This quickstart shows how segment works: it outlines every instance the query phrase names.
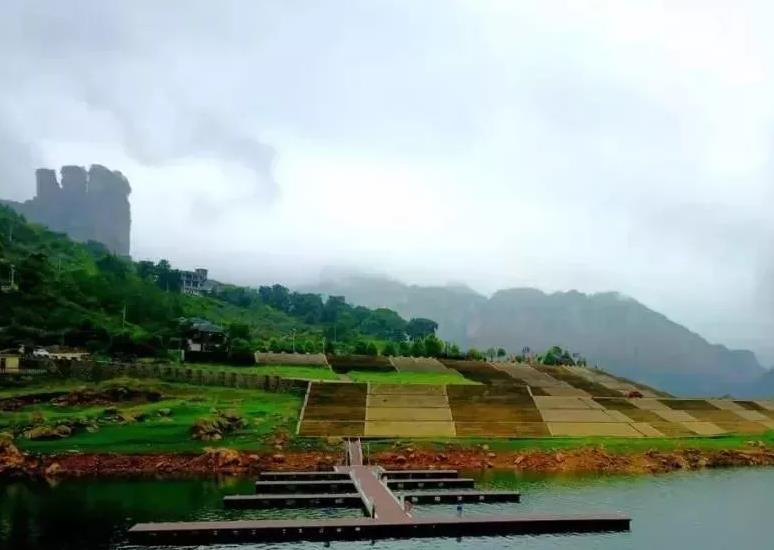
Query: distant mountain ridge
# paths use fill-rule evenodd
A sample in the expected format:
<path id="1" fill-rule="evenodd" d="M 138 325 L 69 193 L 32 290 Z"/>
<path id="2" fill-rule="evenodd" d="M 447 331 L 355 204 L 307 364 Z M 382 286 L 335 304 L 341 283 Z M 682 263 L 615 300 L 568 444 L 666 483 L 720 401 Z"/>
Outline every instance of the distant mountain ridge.
<path id="1" fill-rule="evenodd" d="M 748 395 L 766 391 L 759 383 L 774 377 L 765 370 L 751 351 L 735 350 L 707 342 L 704 338 L 631 298 L 612 292 L 587 295 L 577 291 L 559 292 L 548 294 L 534 288 L 517 288 L 498 291 L 488 298 L 465 286 L 421 287 L 379 277 L 357 275 L 326 280 L 308 290 L 325 294 L 344 295 L 349 302 L 370 307 L 390 307 L 406 318 L 419 316 L 432 318 L 439 323 L 439 336 L 467 347 L 485 348 L 503 346 L 512 352 L 519 352 L 526 346 L 535 351 L 541 351 L 553 345 L 559 345 L 584 355 L 589 361 L 622 376 L 647 383 L 673 393 L 684 395 Z"/>

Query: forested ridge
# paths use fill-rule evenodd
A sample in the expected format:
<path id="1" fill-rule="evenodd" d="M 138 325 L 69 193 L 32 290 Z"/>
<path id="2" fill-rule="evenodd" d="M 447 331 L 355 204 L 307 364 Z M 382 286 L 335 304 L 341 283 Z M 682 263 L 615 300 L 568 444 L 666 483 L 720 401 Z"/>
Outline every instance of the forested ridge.
<path id="1" fill-rule="evenodd" d="M 348 304 L 343 297 L 294 292 L 281 285 L 252 288 L 219 284 L 214 294 L 203 296 L 186 295 L 181 292 L 180 273 L 167 260 L 136 262 L 113 254 L 97 242 L 76 243 L 64 235 L 30 223 L 8 207 L 0 207 L 0 341 L 0 349 L 21 344 L 84 347 L 96 352 L 146 355 L 161 354 L 181 336 L 181 318 L 203 318 L 221 325 L 230 333 L 238 334 L 242 344 L 254 349 L 319 352 L 372 353 L 412 348 L 409 341 L 424 343 L 425 337 L 430 341 L 437 325 L 429 319 L 406 320 L 388 308 L 373 309 Z"/>

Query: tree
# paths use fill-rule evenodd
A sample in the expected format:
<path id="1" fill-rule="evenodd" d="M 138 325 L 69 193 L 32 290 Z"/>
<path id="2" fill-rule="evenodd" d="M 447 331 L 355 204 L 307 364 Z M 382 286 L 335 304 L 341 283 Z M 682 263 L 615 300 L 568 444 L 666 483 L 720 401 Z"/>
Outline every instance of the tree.
<path id="1" fill-rule="evenodd" d="M 483 355 L 478 349 L 474 348 L 470 348 L 467 352 L 466 354 L 466 358 L 472 360 L 479 360 L 483 359 Z"/>
<path id="2" fill-rule="evenodd" d="M 290 313 L 296 317 L 302 318 L 305 323 L 310 324 L 315 324 L 320 322 L 322 318 L 324 304 L 320 295 L 309 293 L 300 293 L 294 292 L 289 296 L 290 304 Z"/>
<path id="3" fill-rule="evenodd" d="M 357 355 L 368 355 L 368 343 L 363 340 L 356 341 L 353 349 L 353 353 Z"/>
<path id="4" fill-rule="evenodd" d="M 329 339 L 325 339 L 324 353 L 329 354 L 335 355 L 336 353 L 335 345 L 333 341 Z"/>
<path id="5" fill-rule="evenodd" d="M 398 355 L 398 348 L 394 342 L 388 341 L 385 345 L 382 351 L 382 355 L 387 356 L 394 356 Z"/>
<path id="6" fill-rule="evenodd" d="M 159 288 L 169 292 L 179 292 L 182 287 L 182 282 L 179 270 L 172 270 L 170 264 L 166 259 L 161 259 L 156 266 L 156 281 Z"/>
<path id="7" fill-rule="evenodd" d="M 230 341 L 230 352 L 234 354 L 248 354 L 252 353 L 252 348 L 247 340 L 240 338 L 235 338 Z"/>
<path id="8" fill-rule="evenodd" d="M 229 339 L 239 339 L 250 340 L 250 328 L 247 324 L 239 323 L 231 323 L 228 327 L 227 331 Z"/>
<path id="9" fill-rule="evenodd" d="M 29 293 L 41 293 L 46 281 L 51 277 L 51 271 L 47 255 L 40 253 L 36 253 L 28 256 L 20 263 L 17 269 L 17 279 L 19 288 L 22 292 Z"/>
<path id="10" fill-rule="evenodd" d="M 407 322 L 394 311 L 386 308 L 379 308 L 372 311 L 368 310 L 364 312 L 365 315 L 360 324 L 359 329 L 362 332 L 378 339 L 400 341 L 405 338 Z"/>
<path id="11" fill-rule="evenodd" d="M 415 339 L 411 344 L 410 351 L 410 355 L 414 357 L 424 357 L 426 353 L 424 344 L 424 340 L 420 339 Z"/>
<path id="12" fill-rule="evenodd" d="M 491 360 L 493 360 L 495 358 L 496 354 L 496 350 L 492 347 L 491 347 L 486 350 L 486 356 Z"/>
<path id="13" fill-rule="evenodd" d="M 139 276 L 144 279 L 151 280 L 155 280 L 156 273 L 156 269 L 152 261 L 142 260 L 144 261 L 139 261 L 136 265 L 136 271 Z"/>
<path id="14" fill-rule="evenodd" d="M 275 338 L 271 338 L 269 341 L 269 350 L 274 353 L 278 353 L 282 351 L 283 348 L 280 342 Z"/>
<path id="15" fill-rule="evenodd" d="M 282 312 L 289 313 L 291 310 L 291 303 L 290 292 L 286 287 L 276 284 L 270 287 L 266 286 L 261 286 L 258 291 L 259 297 L 262 302 L 267 305 Z"/>
<path id="16" fill-rule="evenodd" d="M 449 346 L 449 351 L 448 353 L 450 358 L 458 358 L 462 356 L 460 349 L 456 343 L 452 343 L 450 347 Z"/>
<path id="17" fill-rule="evenodd" d="M 442 341 L 433 334 L 426 337 L 423 341 L 424 346 L 425 350 L 425 354 L 430 357 L 440 357 L 443 353 L 444 349 L 444 345 Z"/>
<path id="18" fill-rule="evenodd" d="M 373 356 L 377 356 L 379 352 L 378 348 L 374 342 L 372 341 L 371 341 L 367 343 L 366 350 L 366 355 Z"/>
<path id="19" fill-rule="evenodd" d="M 430 335 L 434 335 L 438 327 L 438 324 L 432 320 L 424 318 L 413 318 L 406 324 L 406 333 L 412 341 L 424 338 Z"/>
<path id="20" fill-rule="evenodd" d="M 104 273 L 115 277 L 122 280 L 126 278 L 130 270 L 130 264 L 116 256 L 112 254 L 108 254 L 97 260 L 96 264 L 100 271 Z"/>
<path id="21" fill-rule="evenodd" d="M 322 313 L 322 322 L 335 325 L 339 318 L 341 310 L 346 310 L 347 305 L 343 296 L 328 296 L 325 302 Z M 335 331 L 331 331 L 332 335 Z"/>
<path id="22" fill-rule="evenodd" d="M 575 365 L 575 363 L 569 352 L 558 346 L 553 346 L 538 356 L 538 362 L 545 365 Z"/>
<path id="23" fill-rule="evenodd" d="M 501 347 L 497 349 L 497 356 L 498 358 L 502 358 L 506 356 L 507 354 L 506 350 L 503 348 Z"/>
<path id="24" fill-rule="evenodd" d="M 411 352 L 411 344 L 406 341 L 402 341 L 399 343 L 399 347 L 398 351 L 400 356 L 402 356 L 406 357 L 412 355 Z"/>

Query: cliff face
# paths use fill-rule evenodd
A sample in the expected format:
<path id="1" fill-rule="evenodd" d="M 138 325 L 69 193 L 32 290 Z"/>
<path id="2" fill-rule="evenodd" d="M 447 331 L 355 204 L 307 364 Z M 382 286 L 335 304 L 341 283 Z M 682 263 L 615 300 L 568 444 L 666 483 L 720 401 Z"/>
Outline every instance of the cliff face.
<path id="1" fill-rule="evenodd" d="M 61 170 L 61 187 L 55 170 L 41 168 L 36 171 L 36 197 L 22 203 L 5 202 L 33 222 L 48 226 L 52 230 L 65 233 L 75 240 L 84 241 L 92 240 L 102 243 L 113 253 L 125 256 L 130 255 L 130 237 L 131 217 L 128 197 L 131 192 L 131 187 L 126 177 L 120 171 L 112 171 L 103 166 L 94 164 L 88 170 L 79 166 L 63 166 Z"/>

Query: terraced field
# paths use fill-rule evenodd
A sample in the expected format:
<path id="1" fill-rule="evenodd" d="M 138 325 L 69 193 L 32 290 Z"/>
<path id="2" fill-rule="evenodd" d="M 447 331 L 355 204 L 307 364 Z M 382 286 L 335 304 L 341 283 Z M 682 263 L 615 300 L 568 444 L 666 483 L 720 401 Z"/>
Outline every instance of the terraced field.
<path id="1" fill-rule="evenodd" d="M 618 437 L 680 437 L 731 434 L 755 434 L 774 430 L 774 401 L 715 399 L 679 399 L 656 396 L 662 392 L 589 369 L 558 367 L 539 367 L 466 361 L 443 361 L 443 366 L 481 384 L 475 385 L 311 383 L 299 428 L 300 435 L 327 435 L 410 438 L 415 437 L 580 437 L 595 436 Z M 645 397 L 626 397 L 635 390 Z"/>
<path id="2" fill-rule="evenodd" d="M 364 435 L 368 437 L 454 437 L 456 434 L 446 390 L 448 386 L 369 384 Z"/>
<path id="3" fill-rule="evenodd" d="M 277 353 L 271 352 L 255 352 L 255 362 L 260 365 L 279 365 L 302 366 L 323 366 L 327 367 L 328 363 L 325 355 L 321 353 L 314 354 L 296 353 L 287 353 L 281 352 Z"/>
<path id="4" fill-rule="evenodd" d="M 513 385 L 513 379 L 505 373 L 486 362 L 479 361 L 442 359 L 439 361 L 445 366 L 458 372 L 467 378 L 483 384 L 492 385 L 502 384 L 509 385 Z"/>
<path id="5" fill-rule="evenodd" d="M 400 372 L 415 372 L 426 373 L 430 372 L 439 373 L 447 373 L 451 371 L 438 360 L 434 358 L 398 357 L 390 357 L 390 361 L 395 368 Z"/>
<path id="6" fill-rule="evenodd" d="M 367 393 L 367 384 L 333 383 L 310 383 L 298 430 L 299 435 L 310 436 L 362 436 L 364 431 Z"/>

